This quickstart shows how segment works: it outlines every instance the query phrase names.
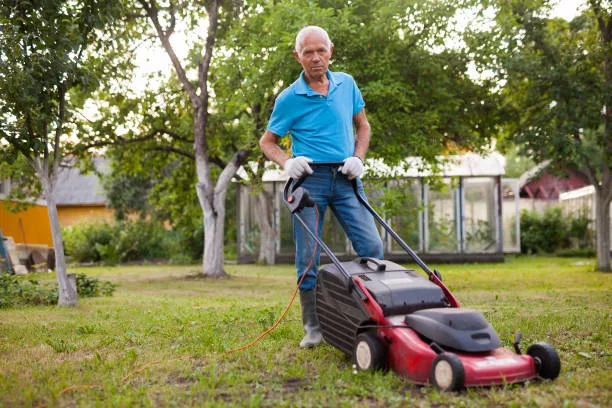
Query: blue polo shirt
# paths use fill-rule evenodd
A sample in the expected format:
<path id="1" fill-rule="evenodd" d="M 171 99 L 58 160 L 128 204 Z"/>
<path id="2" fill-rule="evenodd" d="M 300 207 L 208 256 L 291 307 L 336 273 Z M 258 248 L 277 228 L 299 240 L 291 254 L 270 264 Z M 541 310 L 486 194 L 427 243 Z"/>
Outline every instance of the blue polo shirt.
<path id="1" fill-rule="evenodd" d="M 278 136 L 284 137 L 288 132 L 291 136 L 293 156 L 305 156 L 316 162 L 339 162 L 354 154 L 355 144 L 355 137 L 353 127 L 353 116 L 361 111 L 365 105 L 361 93 L 352 77 L 346 73 L 328 71 L 329 87 L 327 96 L 321 95 L 310 88 L 305 81 L 303 72 L 297 80 L 279 94 L 275 102 L 274 108 L 268 124 L 267 129 Z"/>

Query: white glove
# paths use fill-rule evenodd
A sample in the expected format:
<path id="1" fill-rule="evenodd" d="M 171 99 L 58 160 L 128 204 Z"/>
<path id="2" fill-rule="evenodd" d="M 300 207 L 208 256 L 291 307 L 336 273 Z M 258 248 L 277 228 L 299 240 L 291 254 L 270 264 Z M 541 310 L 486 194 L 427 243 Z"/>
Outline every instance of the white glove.
<path id="1" fill-rule="evenodd" d="M 295 180 L 297 180 L 306 174 L 312 174 L 313 172 L 312 168 L 307 164 L 312 162 L 312 160 L 304 156 L 299 156 L 297 157 L 288 159 L 285 163 L 284 169 L 289 177 Z"/>
<path id="2" fill-rule="evenodd" d="M 364 171 L 364 165 L 360 158 L 355 156 L 347 158 L 342 162 L 344 163 L 340 168 L 341 173 L 347 176 L 348 180 L 352 180 L 363 175 Z"/>

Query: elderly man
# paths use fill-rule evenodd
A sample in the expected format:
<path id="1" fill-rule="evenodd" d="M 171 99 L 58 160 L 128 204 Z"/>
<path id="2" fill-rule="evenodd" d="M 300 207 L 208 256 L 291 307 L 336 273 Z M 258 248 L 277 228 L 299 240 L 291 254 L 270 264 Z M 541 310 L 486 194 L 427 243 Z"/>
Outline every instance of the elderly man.
<path id="1" fill-rule="evenodd" d="M 308 175 L 303 184 L 315 201 L 321 221 L 328 206 L 346 232 L 358 256 L 383 258 L 382 243 L 372 216 L 360 203 L 353 190 L 351 180 L 357 179 L 358 187 L 363 195 L 363 187 L 359 178 L 364 172 L 363 162 L 370 142 L 370 127 L 364 109 L 365 104 L 360 91 L 352 77 L 346 73 L 333 72 L 328 69 L 333 50 L 333 45 L 326 31 L 318 26 L 307 26 L 298 33 L 293 54 L 304 70 L 299 78 L 278 96 L 266 130 L 259 143 L 264 155 L 284 168 L 289 177 L 296 179 Z M 316 275 L 319 262 L 320 249 L 315 252 L 315 242 L 294 218 L 293 230 L 296 247 L 296 265 L 298 281 L 306 274 L 300 286 L 300 299 L 305 335 L 299 347 L 312 347 L 321 342 L 322 338 L 316 313 L 315 292 Z M 317 221 L 314 208 L 305 208 L 302 212 L 303 219 L 314 229 Z M 282 150 L 277 142 L 289 132 L 291 139 L 291 157 Z M 314 162 L 343 162 L 342 166 L 309 166 Z M 319 222 L 318 232 L 320 236 L 322 222 Z M 316 262 L 310 262 L 314 254 Z"/>

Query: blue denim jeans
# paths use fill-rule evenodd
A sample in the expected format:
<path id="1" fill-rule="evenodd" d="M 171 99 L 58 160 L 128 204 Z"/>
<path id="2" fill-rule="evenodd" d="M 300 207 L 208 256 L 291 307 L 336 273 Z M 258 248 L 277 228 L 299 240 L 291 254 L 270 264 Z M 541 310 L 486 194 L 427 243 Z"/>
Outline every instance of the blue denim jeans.
<path id="1" fill-rule="evenodd" d="M 328 207 L 331 209 L 350 240 L 355 251 L 360 257 L 373 257 L 379 259 L 383 259 L 383 245 L 373 216 L 359 201 L 353 189 L 352 182 L 339 172 L 337 166 L 318 166 L 313 168 L 314 172 L 304 180 L 302 187 L 308 190 L 315 202 L 319 212 L 318 235 L 321 236 L 322 227 L 325 214 Z M 296 246 L 296 266 L 298 283 L 304 273 L 308 273 L 300 286 L 300 291 L 311 290 L 315 288 L 317 272 L 320 259 L 321 246 L 317 247 L 315 260 L 306 272 L 312 258 L 316 242 L 293 215 L 293 233 Z M 314 207 L 306 207 L 299 214 L 314 232 L 316 223 L 316 213 Z M 362 183 L 358 178 L 357 183 L 361 195 L 365 197 Z"/>

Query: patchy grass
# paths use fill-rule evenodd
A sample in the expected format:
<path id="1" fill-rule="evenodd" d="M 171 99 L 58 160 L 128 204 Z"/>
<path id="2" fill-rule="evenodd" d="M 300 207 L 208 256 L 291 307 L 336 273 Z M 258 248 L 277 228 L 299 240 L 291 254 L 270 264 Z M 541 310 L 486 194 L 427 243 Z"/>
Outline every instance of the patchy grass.
<path id="1" fill-rule="evenodd" d="M 471 389 L 461 393 L 441 393 L 433 388 L 412 385 L 392 373 L 353 373 L 351 360 L 327 344 L 307 351 L 296 347 L 302 335 L 299 306 L 294 306 L 279 327 L 249 350 L 228 354 L 227 350 L 247 344 L 275 322 L 289 302 L 295 283 L 294 266 L 227 265 L 231 279 L 219 280 L 194 279 L 196 266 L 146 266 L 83 268 L 70 270 L 119 284 L 113 297 L 81 299 L 77 308 L 68 309 L 46 306 L 0 310 L 0 406 L 221 406 L 424 407 L 597 407 L 612 406 L 611 302 L 612 274 L 595 273 L 593 259 L 518 257 L 501 264 L 436 266 L 463 306 L 481 310 L 499 333 L 505 346 L 510 346 L 515 333 L 522 331 L 524 348 L 535 341 L 547 341 L 556 347 L 562 360 L 562 373 L 557 380 L 501 387 Z M 36 275 L 41 279 L 54 279 L 53 275 Z"/>

